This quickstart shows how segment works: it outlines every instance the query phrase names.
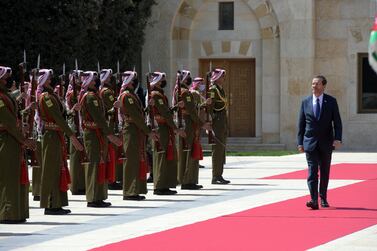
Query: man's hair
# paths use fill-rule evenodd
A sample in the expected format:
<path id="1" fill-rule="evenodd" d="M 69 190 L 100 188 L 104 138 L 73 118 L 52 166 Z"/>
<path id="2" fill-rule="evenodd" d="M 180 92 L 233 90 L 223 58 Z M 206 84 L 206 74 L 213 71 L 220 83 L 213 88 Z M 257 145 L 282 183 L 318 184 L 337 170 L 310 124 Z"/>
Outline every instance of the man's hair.
<path id="1" fill-rule="evenodd" d="M 327 79 L 322 75 L 318 75 L 314 77 L 320 79 L 322 84 L 325 85 L 327 84 Z"/>

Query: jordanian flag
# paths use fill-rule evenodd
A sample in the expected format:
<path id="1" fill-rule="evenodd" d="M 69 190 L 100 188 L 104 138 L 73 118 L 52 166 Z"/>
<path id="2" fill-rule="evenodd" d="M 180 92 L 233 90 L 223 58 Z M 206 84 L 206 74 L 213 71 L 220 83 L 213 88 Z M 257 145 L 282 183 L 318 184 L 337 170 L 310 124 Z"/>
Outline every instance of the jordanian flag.
<path id="1" fill-rule="evenodd" d="M 377 14 L 376 14 L 373 28 L 371 32 L 369 44 L 369 55 L 368 60 L 369 58 L 369 63 L 373 70 L 377 73 Z"/>

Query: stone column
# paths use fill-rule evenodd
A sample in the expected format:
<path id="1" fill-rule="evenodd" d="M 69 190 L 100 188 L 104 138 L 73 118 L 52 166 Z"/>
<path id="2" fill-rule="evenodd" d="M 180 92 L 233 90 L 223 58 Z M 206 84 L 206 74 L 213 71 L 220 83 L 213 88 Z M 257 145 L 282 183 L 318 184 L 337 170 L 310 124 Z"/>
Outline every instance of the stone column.
<path id="1" fill-rule="evenodd" d="M 279 21 L 280 33 L 280 85 L 281 83 L 280 92 L 280 143 L 286 144 L 287 148 L 296 148 L 297 122 L 298 114 L 302 98 L 307 95 L 311 95 L 311 89 L 310 82 L 313 75 L 313 69 L 315 53 L 314 22 L 314 0 L 273 0 L 272 3 Z"/>

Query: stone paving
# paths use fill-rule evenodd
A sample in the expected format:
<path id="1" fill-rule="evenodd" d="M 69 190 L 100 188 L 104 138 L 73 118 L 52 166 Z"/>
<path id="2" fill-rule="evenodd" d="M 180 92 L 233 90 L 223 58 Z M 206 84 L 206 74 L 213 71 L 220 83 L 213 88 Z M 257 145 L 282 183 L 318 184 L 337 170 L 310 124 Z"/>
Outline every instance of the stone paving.
<path id="1" fill-rule="evenodd" d="M 200 170 L 200 182 L 205 188 L 201 190 L 195 191 L 177 189 L 178 194 L 173 196 L 157 196 L 152 194 L 152 185 L 148 184 L 149 192 L 145 201 L 138 202 L 132 201 L 123 201 L 121 191 L 109 191 L 109 200 L 114 205 L 109 208 L 86 208 L 85 196 L 73 196 L 69 194 L 70 205 L 66 208 L 72 209 L 72 214 L 65 216 L 45 216 L 38 202 L 34 202 L 30 195 L 30 218 L 25 224 L 17 225 L 0 225 L 0 250 L 84 250 L 127 239 L 197 222 L 267 204 L 307 195 L 308 191 L 305 180 L 264 180 L 260 178 L 289 172 L 306 168 L 305 156 L 300 154 L 281 157 L 228 157 L 224 173 L 224 177 L 231 180 L 231 185 L 210 185 L 211 175 L 210 163 L 211 159 L 207 157 L 200 163 L 207 167 Z M 377 225 L 376 225 L 317 247 L 312 250 L 377 250 Z M 333 164 L 340 163 L 377 163 L 377 153 L 362 153 L 336 152 L 333 156 Z M 357 180 L 330 180 L 329 189 L 343 186 L 358 182 Z"/>

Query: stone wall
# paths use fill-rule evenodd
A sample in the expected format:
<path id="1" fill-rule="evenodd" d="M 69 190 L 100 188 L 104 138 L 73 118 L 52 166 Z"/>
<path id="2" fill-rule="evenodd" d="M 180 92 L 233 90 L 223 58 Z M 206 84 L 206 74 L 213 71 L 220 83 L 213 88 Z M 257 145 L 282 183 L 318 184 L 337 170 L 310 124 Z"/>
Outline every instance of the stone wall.
<path id="1" fill-rule="evenodd" d="M 358 96 L 358 68 L 357 61 L 358 53 L 364 53 L 368 51 L 368 44 L 370 31 L 376 6 L 376 2 L 372 0 L 360 0 L 356 1 L 348 0 L 317 0 L 316 3 L 315 13 L 316 18 L 315 35 L 316 39 L 315 54 L 316 58 L 314 72 L 319 73 L 326 76 L 328 80 L 327 92 L 337 98 L 343 122 L 343 138 L 345 149 L 370 150 L 377 151 L 377 138 L 376 134 L 377 124 L 377 114 L 357 114 Z"/>
<path id="2" fill-rule="evenodd" d="M 147 38 L 142 57 L 144 73 L 148 70 L 148 61 L 151 62 L 152 70 L 159 70 L 167 72 L 170 84 L 174 82 L 176 69 L 183 67 L 189 68 L 194 75 L 198 74 L 198 59 L 203 58 L 256 58 L 256 136 L 261 137 L 264 143 L 283 143 L 289 148 L 296 148 L 296 126 L 299 107 L 303 97 L 311 94 L 310 82 L 313 76 L 319 74 L 325 75 L 329 82 L 326 93 L 337 97 L 344 125 L 344 137 L 345 149 L 373 150 L 377 149 L 377 137 L 372 137 L 377 127 L 377 114 L 357 114 L 357 52 L 367 52 L 369 33 L 375 8 L 375 0 L 243 0 L 235 1 L 235 31 L 219 31 L 217 25 L 218 16 L 217 9 L 218 0 L 162 0 L 154 7 L 150 23 L 146 30 Z"/>

